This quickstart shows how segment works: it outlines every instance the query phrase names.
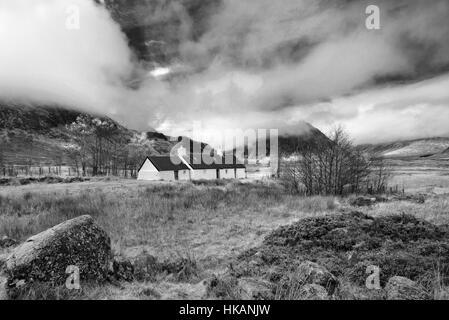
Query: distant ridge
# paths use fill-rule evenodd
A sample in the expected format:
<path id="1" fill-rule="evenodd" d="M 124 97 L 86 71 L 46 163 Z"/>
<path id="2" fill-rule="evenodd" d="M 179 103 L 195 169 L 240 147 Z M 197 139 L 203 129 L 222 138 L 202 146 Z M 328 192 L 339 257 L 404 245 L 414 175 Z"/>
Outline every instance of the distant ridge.
<path id="1" fill-rule="evenodd" d="M 434 138 L 415 139 L 413 140 L 399 141 L 387 143 L 373 144 L 367 144 L 359 146 L 362 149 L 375 155 L 375 156 L 394 159 L 401 158 L 438 158 L 444 155 L 449 156 L 449 137 L 436 137 Z"/>

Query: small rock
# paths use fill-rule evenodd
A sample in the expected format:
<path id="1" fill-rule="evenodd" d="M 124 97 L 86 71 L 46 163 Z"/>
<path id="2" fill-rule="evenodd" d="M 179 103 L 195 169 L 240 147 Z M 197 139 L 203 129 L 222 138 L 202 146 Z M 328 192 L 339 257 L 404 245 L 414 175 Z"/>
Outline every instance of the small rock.
<path id="1" fill-rule="evenodd" d="M 362 197 L 358 197 L 350 201 L 350 204 L 353 206 L 362 207 L 366 206 L 370 206 L 376 203 L 376 198 L 372 198 L 366 197 L 360 196 Z"/>
<path id="2" fill-rule="evenodd" d="M 5 236 L 1 239 L 0 240 L 0 248 L 8 248 L 17 245 L 18 243 L 17 241 L 6 236 Z"/>
<path id="3" fill-rule="evenodd" d="M 251 278 L 240 278 L 238 281 L 238 285 L 243 291 L 242 295 L 242 299 L 247 300 L 269 300 L 274 298 L 273 286 L 270 282 L 262 280 Z"/>
<path id="4" fill-rule="evenodd" d="M 115 279 L 119 281 L 123 281 L 132 282 L 134 279 L 134 268 L 131 262 L 127 260 L 114 259 L 112 263 L 112 274 Z"/>
<path id="5" fill-rule="evenodd" d="M 159 262 L 157 258 L 145 252 L 135 258 L 132 262 L 134 270 L 134 278 L 139 281 L 151 281 L 151 282 L 155 281 L 158 274 L 163 272 L 161 263 Z"/>
<path id="6" fill-rule="evenodd" d="M 221 299 L 228 300 L 237 300 L 241 299 L 242 295 L 242 290 L 238 283 L 238 279 L 235 277 L 227 275 L 223 276 L 218 276 L 214 275 L 213 277 L 207 280 L 205 298 Z"/>
<path id="7" fill-rule="evenodd" d="M 15 284 L 16 287 L 19 288 L 25 285 L 26 285 L 26 284 L 25 280 L 21 280 L 16 283 Z"/>
<path id="8" fill-rule="evenodd" d="M 329 231 L 328 235 L 331 237 L 337 237 L 335 238 L 341 237 L 345 237 L 348 233 L 349 232 L 347 228 L 336 228 L 330 231 Z"/>
<path id="9" fill-rule="evenodd" d="M 161 294 L 159 292 L 152 288 L 148 287 L 149 288 L 145 288 L 140 291 L 140 295 L 147 296 L 145 297 L 150 297 L 155 299 L 159 299 L 161 298 Z"/>
<path id="10" fill-rule="evenodd" d="M 387 295 L 387 300 L 425 300 L 429 298 L 428 294 L 424 290 L 424 289 L 415 282 L 407 278 L 398 276 L 393 276 L 395 277 L 390 278 L 385 288 Z"/>
<path id="11" fill-rule="evenodd" d="M 302 286 L 300 290 L 300 295 L 301 299 L 306 300 L 328 300 L 329 298 L 327 291 L 324 287 L 317 284 L 307 284 L 303 286 Z"/>
<path id="12" fill-rule="evenodd" d="M 305 284 L 316 284 L 326 288 L 329 295 L 332 295 L 336 289 L 339 285 L 338 279 L 325 268 L 315 263 L 307 261 L 300 264 L 297 271 L 298 280 Z"/>

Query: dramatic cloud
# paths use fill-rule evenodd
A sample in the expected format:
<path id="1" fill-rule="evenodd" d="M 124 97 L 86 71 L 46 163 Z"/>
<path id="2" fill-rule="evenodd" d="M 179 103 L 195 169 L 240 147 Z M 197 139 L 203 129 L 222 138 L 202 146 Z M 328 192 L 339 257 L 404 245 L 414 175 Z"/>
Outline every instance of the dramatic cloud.
<path id="1" fill-rule="evenodd" d="M 125 88 L 124 83 L 132 76 L 133 64 L 125 36 L 121 33 L 120 28 L 110 17 L 107 11 L 95 5 L 94 2 L 82 0 L 0 0 L 0 86 L 1 98 L 15 101 L 19 99 L 35 103 L 51 103 L 75 107 L 100 113 L 112 113 Z M 73 12 L 69 9 L 74 7 L 79 8 L 80 18 L 80 30 L 73 30 L 66 27 L 68 19 Z"/>
<path id="2" fill-rule="evenodd" d="M 211 0 L 104 0 L 105 6 L 95 4 L 93 0 L 0 0 L 0 98 L 20 99 L 65 105 L 106 114 L 134 128 L 144 130 L 153 127 L 170 134 L 188 134 L 195 121 L 201 121 L 205 132 L 237 128 L 278 128 L 283 133 L 300 133 L 304 128 L 303 121 L 308 121 L 322 129 L 340 123 L 346 126 L 357 142 L 366 142 L 449 134 L 447 126 L 449 97 L 446 93 L 449 75 L 449 3 L 445 0 L 352 1 L 302 0 Z M 381 30 L 367 30 L 365 26 L 365 8 L 369 5 L 379 5 L 381 12 Z M 67 16 L 66 7 L 74 4 L 80 7 L 81 30 L 66 30 L 65 23 Z M 214 142 L 212 134 L 207 140 Z"/>

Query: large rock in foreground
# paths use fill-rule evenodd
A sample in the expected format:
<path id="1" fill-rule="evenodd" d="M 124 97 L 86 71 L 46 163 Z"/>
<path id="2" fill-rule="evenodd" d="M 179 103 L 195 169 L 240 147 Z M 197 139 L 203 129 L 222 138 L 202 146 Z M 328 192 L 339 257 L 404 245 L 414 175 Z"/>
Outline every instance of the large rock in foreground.
<path id="1" fill-rule="evenodd" d="M 103 281 L 107 279 L 109 266 L 111 258 L 111 250 L 110 239 L 104 230 L 98 227 L 90 216 L 81 216 L 65 222 L 32 237 L 13 251 L 6 261 L 7 287 L 14 288 L 18 283 L 22 284 L 37 281 L 50 282 L 56 284 L 64 284 L 69 275 L 65 273 L 68 266 L 75 266 L 79 268 L 80 280 Z"/>

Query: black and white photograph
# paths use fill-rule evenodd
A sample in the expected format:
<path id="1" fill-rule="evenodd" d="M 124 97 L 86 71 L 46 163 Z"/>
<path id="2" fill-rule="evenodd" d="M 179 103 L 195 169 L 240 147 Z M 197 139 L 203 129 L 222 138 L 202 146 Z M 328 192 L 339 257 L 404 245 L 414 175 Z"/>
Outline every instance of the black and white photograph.
<path id="1" fill-rule="evenodd" d="M 297 301 L 414 300 L 449 300 L 449 0 L 0 0 L 0 300 L 145 300 L 177 303 L 167 309 L 179 319 L 247 316 L 257 319 L 277 313 L 276 303 Z"/>

